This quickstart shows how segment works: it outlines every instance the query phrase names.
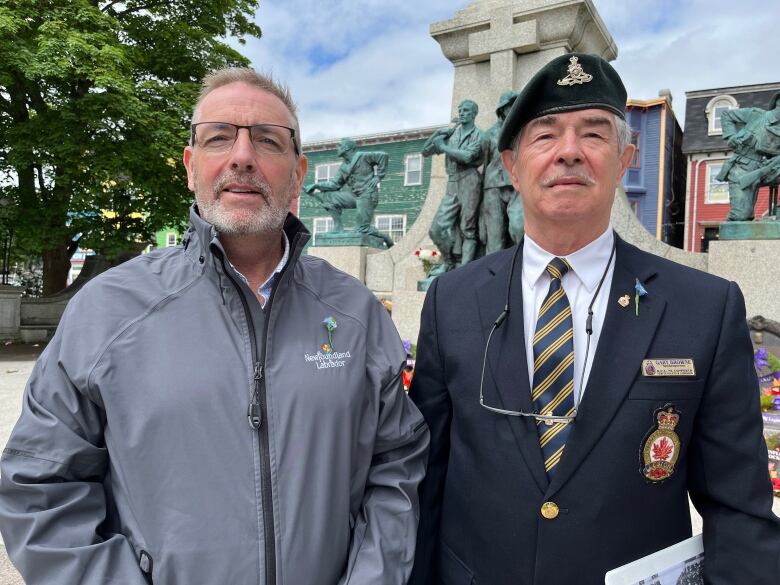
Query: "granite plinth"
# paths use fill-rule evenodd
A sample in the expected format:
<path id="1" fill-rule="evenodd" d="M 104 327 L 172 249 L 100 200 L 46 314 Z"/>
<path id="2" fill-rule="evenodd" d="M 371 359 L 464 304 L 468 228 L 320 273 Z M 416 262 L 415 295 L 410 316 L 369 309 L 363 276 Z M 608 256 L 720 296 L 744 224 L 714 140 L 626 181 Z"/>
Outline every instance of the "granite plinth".
<path id="1" fill-rule="evenodd" d="M 367 257 L 380 252 L 380 250 L 375 248 L 364 246 L 320 246 L 320 237 L 318 234 L 317 241 L 318 246 L 309 248 L 308 255 L 319 257 L 327 261 L 335 267 L 353 276 L 365 284 L 366 270 Z"/>
<path id="2" fill-rule="evenodd" d="M 759 315 L 776 321 L 780 320 L 780 297 L 772 284 L 780 281 L 780 265 L 776 260 L 780 255 L 780 240 L 761 239 L 751 240 L 721 240 L 710 241 L 708 266 L 709 272 L 737 283 L 745 298 L 746 310 L 748 318 Z"/>
<path id="3" fill-rule="evenodd" d="M 729 221 L 721 224 L 719 230 L 719 240 L 770 240 L 775 239 L 780 240 L 780 222 L 775 220 L 764 220 L 762 221 Z"/>
<path id="4" fill-rule="evenodd" d="M 19 339 L 20 333 L 21 297 L 23 290 L 19 287 L 7 285 L 0 285 L 0 339 Z"/>
<path id="5" fill-rule="evenodd" d="M 361 247 L 359 246 L 380 249 L 386 249 L 384 242 L 381 238 L 369 234 L 344 231 L 346 232 L 329 232 L 317 235 L 316 242 L 318 247 L 333 247 L 338 246 Z"/>
<path id="6" fill-rule="evenodd" d="M 415 291 L 395 291 L 393 294 L 393 302 L 392 319 L 402 339 L 410 339 L 413 343 L 417 343 L 419 334 L 420 320 L 420 316 L 426 293 Z"/>

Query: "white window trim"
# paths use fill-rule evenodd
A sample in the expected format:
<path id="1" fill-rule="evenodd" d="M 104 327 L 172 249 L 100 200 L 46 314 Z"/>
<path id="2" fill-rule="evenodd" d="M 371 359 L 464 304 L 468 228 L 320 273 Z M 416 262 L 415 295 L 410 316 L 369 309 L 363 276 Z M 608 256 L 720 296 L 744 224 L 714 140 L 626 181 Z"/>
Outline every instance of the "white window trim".
<path id="1" fill-rule="evenodd" d="M 714 167 L 718 166 L 722 168 L 722 165 L 726 163 L 727 159 L 712 159 L 707 161 L 705 177 L 705 183 L 704 204 L 729 204 L 728 193 L 725 201 L 718 200 L 713 202 L 710 198 L 710 192 L 711 180 L 715 178 L 712 176 Z"/>
<path id="2" fill-rule="evenodd" d="M 407 214 L 379 214 L 374 216 L 374 227 L 379 230 L 379 224 L 380 218 L 383 219 L 388 218 L 389 223 L 392 224 L 392 219 L 397 218 L 402 218 L 402 231 L 401 238 L 405 236 L 407 232 Z M 396 243 L 400 238 L 393 237 L 392 231 L 388 232 L 393 238 Z"/>
<path id="3" fill-rule="evenodd" d="M 312 246 L 316 246 L 316 240 L 318 234 L 323 234 L 332 231 L 334 223 L 332 217 L 328 216 L 320 216 L 312 218 Z M 317 223 L 325 223 L 326 229 L 322 231 L 317 230 Z"/>
<path id="4" fill-rule="evenodd" d="M 410 153 L 405 156 L 404 163 L 404 186 L 417 186 L 422 185 L 423 181 L 423 177 L 424 163 L 422 153 Z M 409 159 L 414 158 L 419 159 L 420 169 L 417 171 L 410 171 L 408 167 L 409 167 Z M 420 178 L 418 182 L 411 182 L 408 177 L 410 172 L 419 172 Z"/>
<path id="5" fill-rule="evenodd" d="M 733 96 L 724 94 L 713 97 L 708 103 L 705 109 L 708 122 L 708 135 L 722 135 L 722 128 L 715 128 L 715 119 L 714 114 L 715 106 L 720 102 L 724 101 L 729 103 L 731 109 L 736 109 L 740 106 L 737 101 Z"/>
<path id="6" fill-rule="evenodd" d="M 330 162 L 325 162 L 319 163 L 315 165 L 314 173 L 315 181 L 330 180 L 334 178 L 342 162 L 336 161 L 332 161 Z M 321 168 L 327 168 L 328 170 L 325 178 L 319 178 L 319 172 Z"/>
<path id="7" fill-rule="evenodd" d="M 166 235 L 166 247 L 175 247 L 177 243 L 177 236 L 176 232 L 167 232 Z M 171 236 L 173 236 L 173 243 L 171 243 Z"/>

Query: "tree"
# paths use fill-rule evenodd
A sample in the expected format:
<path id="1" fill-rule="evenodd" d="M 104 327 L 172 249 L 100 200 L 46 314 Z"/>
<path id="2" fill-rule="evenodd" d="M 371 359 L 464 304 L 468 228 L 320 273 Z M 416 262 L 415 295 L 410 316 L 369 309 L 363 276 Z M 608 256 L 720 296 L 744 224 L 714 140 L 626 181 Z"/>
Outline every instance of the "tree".
<path id="1" fill-rule="evenodd" d="M 191 197 L 186 189 L 186 176 L 180 161 L 182 149 L 189 136 L 189 121 L 201 78 L 212 68 L 249 64 L 247 59 L 223 41 L 229 35 L 244 44 L 246 35 L 260 37 L 260 29 L 251 21 L 259 0 L 0 0 L 0 196 L 13 200 L 15 245 L 28 254 L 37 254 L 43 258 L 44 294 L 55 292 L 65 286 L 70 257 L 77 244 L 108 254 L 149 241 L 154 231 L 183 223 Z"/>

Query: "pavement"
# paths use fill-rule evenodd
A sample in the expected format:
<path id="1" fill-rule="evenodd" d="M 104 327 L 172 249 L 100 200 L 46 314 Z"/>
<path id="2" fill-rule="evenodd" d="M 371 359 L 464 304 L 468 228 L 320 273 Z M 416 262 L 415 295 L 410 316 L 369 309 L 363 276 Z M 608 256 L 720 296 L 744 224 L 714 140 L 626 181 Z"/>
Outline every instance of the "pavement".
<path id="1" fill-rule="evenodd" d="M 23 390 L 27 380 L 30 375 L 36 359 L 43 349 L 44 344 L 30 344 L 15 343 L 6 345 L 0 341 L 0 448 L 4 447 L 21 410 Z M 24 585 L 23 581 L 8 559 L 5 547 L 0 536 L 0 585 Z M 702 529 L 701 517 L 691 506 L 692 525 L 694 534 L 700 533 Z M 774 507 L 775 513 L 780 517 L 780 498 L 775 498 Z"/>
<path id="2" fill-rule="evenodd" d="M 44 346 L 43 344 L 26 344 L 16 343 L 5 345 L 6 342 L 0 342 L 0 449 L 6 445 L 8 438 L 21 410 L 23 389 L 38 356 Z M 8 559 L 5 547 L 0 536 L 0 585 L 23 585 L 23 580 Z"/>

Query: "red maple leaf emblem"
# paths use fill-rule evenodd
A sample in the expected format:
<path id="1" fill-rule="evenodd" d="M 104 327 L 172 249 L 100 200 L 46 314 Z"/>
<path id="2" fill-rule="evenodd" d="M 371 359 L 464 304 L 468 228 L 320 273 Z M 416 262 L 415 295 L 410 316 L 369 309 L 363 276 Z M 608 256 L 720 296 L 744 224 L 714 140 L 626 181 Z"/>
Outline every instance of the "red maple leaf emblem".
<path id="1" fill-rule="evenodd" d="M 667 439 L 669 438 L 664 437 L 657 443 L 653 444 L 652 451 L 653 449 L 653 456 L 654 460 L 666 461 L 671 455 L 673 450 L 673 444 Z"/>

